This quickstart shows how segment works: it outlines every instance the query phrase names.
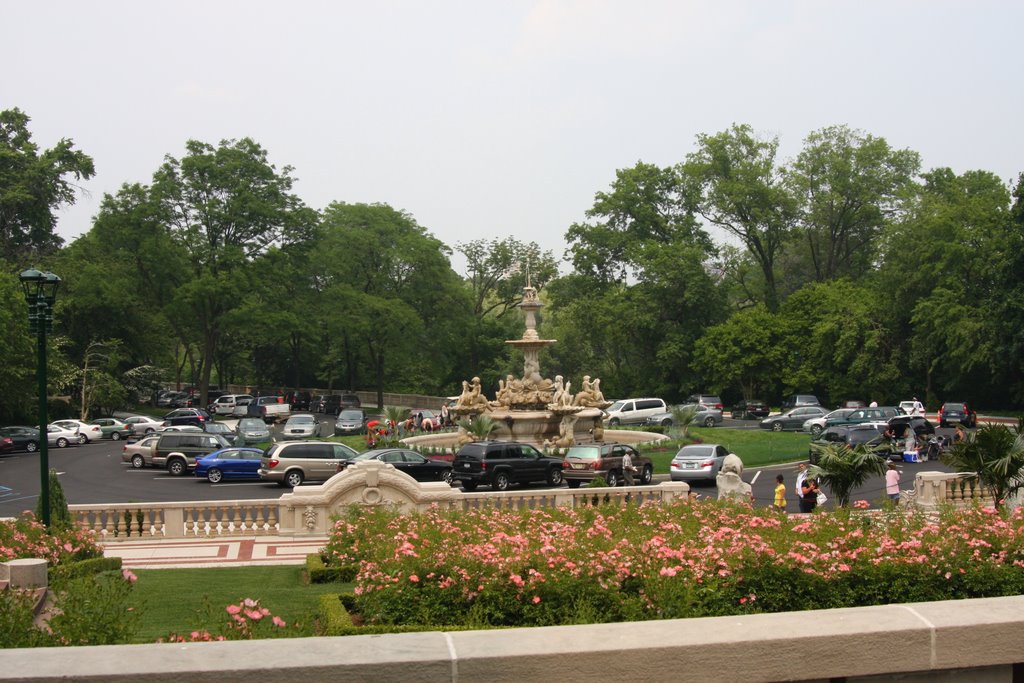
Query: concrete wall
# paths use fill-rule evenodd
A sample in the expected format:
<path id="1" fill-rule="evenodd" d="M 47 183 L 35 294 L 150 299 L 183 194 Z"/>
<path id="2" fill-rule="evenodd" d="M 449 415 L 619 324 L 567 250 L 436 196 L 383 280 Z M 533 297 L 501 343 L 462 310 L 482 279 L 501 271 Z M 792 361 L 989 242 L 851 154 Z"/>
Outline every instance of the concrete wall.
<path id="1" fill-rule="evenodd" d="M 689 681 L 714 682 L 808 680 L 886 681 L 1012 682 L 1024 658 L 1024 596 L 1011 597 L 762 615 L 521 629 L 209 643 L 87 647 L 0 651 L 0 681 L 134 681 L 144 679 L 149 683 L 235 681 L 284 683 L 318 681 L 516 682 L 529 681 Z"/>

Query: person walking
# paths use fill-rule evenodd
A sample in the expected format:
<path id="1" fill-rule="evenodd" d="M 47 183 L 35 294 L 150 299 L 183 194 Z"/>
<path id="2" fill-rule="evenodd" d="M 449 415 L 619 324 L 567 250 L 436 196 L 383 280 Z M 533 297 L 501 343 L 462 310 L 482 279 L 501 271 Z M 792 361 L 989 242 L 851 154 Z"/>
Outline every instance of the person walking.
<path id="1" fill-rule="evenodd" d="M 628 450 L 624 450 L 622 458 L 622 470 L 624 482 L 626 486 L 634 486 L 634 479 L 633 474 L 636 470 Z"/>
<path id="2" fill-rule="evenodd" d="M 781 473 L 776 476 L 776 485 L 774 491 L 774 500 L 773 505 L 775 509 L 780 511 L 785 512 L 787 503 L 786 502 L 786 490 L 784 482 L 784 477 Z"/>
<path id="3" fill-rule="evenodd" d="M 890 462 L 885 476 L 886 484 L 886 492 L 889 498 L 894 504 L 898 504 L 900 496 L 900 490 L 899 485 L 900 479 L 900 475 L 899 471 L 894 463 Z"/>

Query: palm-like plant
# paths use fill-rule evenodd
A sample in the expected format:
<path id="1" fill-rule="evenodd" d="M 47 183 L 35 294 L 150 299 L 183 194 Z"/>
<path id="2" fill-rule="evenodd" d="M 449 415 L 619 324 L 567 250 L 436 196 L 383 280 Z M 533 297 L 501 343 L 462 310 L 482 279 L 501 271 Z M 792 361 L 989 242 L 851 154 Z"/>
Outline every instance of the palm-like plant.
<path id="1" fill-rule="evenodd" d="M 695 405 L 688 405 L 682 407 L 676 406 L 671 409 L 672 421 L 670 432 L 675 438 L 679 440 L 688 438 L 688 432 L 694 421 L 699 407 Z"/>
<path id="2" fill-rule="evenodd" d="M 942 461 L 957 472 L 974 474 L 982 486 L 991 494 L 996 508 L 1001 507 L 1007 499 L 1024 487 L 1024 435 L 1000 424 L 989 424 L 981 427 L 964 441 L 956 443 L 942 455 Z"/>
<path id="3" fill-rule="evenodd" d="M 474 440 L 487 440 L 493 433 L 498 428 L 499 424 L 494 419 L 487 415 L 478 415 L 473 418 L 463 417 L 458 422 L 458 426 L 474 438 Z"/>
<path id="4" fill-rule="evenodd" d="M 861 445 L 851 448 L 843 444 L 832 443 L 825 445 L 813 445 L 818 458 L 818 464 L 809 470 L 808 477 L 816 480 L 829 488 L 840 507 L 848 507 L 851 492 L 874 476 L 883 476 L 887 468 L 887 460 L 879 456 L 874 449 Z"/>
<path id="5" fill-rule="evenodd" d="M 408 408 L 396 406 L 385 406 L 382 415 L 383 419 L 387 421 L 389 425 L 399 425 L 407 419 L 409 412 Z"/>

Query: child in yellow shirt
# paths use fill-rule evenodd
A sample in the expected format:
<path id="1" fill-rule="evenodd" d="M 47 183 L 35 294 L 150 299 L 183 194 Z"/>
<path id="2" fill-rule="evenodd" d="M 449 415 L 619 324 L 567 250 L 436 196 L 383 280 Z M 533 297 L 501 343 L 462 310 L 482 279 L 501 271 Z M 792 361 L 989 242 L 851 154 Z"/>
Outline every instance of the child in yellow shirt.
<path id="1" fill-rule="evenodd" d="M 786 488 L 784 484 L 784 478 L 782 474 L 776 475 L 776 486 L 774 490 L 774 498 L 773 507 L 778 510 L 785 511 L 787 503 L 786 502 Z"/>

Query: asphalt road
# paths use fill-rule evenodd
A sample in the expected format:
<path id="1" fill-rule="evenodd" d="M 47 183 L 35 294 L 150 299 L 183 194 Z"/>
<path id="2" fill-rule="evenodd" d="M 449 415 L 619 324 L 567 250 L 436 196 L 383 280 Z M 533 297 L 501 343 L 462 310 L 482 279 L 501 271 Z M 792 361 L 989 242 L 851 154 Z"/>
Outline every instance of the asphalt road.
<path id="1" fill-rule="evenodd" d="M 105 441 L 61 449 L 51 448 L 49 452 L 50 467 L 58 472 L 68 502 L 74 504 L 187 501 L 236 500 L 275 498 L 287 491 L 277 485 L 257 481 L 229 482 L 214 485 L 193 476 L 174 477 L 161 470 L 152 469 L 134 470 L 120 460 L 124 442 Z M 21 511 L 34 509 L 39 491 L 40 475 L 38 454 L 21 453 L 0 456 L 0 517 L 17 516 Z M 793 490 L 796 474 L 796 463 L 746 470 L 743 479 L 753 483 L 755 506 L 769 506 L 772 501 L 776 474 L 783 474 L 787 488 L 790 511 L 797 511 L 796 495 Z M 939 462 L 901 463 L 901 488 L 911 488 L 917 471 L 950 471 Z M 884 499 L 884 481 L 879 477 L 871 480 L 855 492 L 853 499 L 864 499 L 874 504 Z M 706 484 L 692 483 L 693 491 L 703 497 L 717 497 L 717 490 L 713 483 Z M 735 422 L 727 418 L 724 427 L 756 428 L 756 422 Z M 669 475 L 658 475 L 655 481 L 666 481 Z M 327 429 L 333 420 L 321 417 Z"/>

